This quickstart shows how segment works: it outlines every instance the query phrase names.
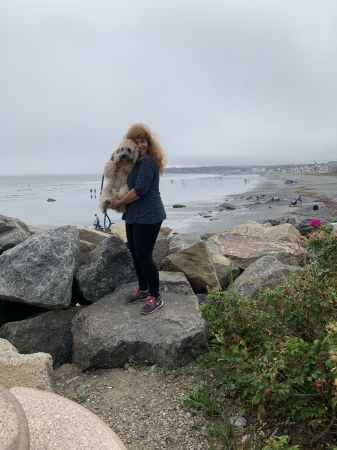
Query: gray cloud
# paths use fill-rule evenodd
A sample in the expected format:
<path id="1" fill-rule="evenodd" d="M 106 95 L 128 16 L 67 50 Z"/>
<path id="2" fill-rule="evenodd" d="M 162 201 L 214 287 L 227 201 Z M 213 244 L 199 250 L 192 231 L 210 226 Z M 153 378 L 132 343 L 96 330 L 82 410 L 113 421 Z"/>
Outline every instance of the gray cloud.
<path id="1" fill-rule="evenodd" d="M 167 154 L 169 165 L 260 164 L 307 162 L 336 159 L 337 139 L 336 123 L 337 117 L 337 3 L 333 0 L 239 0 L 181 1 L 159 2 L 155 0 L 74 0 L 70 2 L 65 0 L 4 0 L 0 8 L 0 54 L 2 65 L 0 76 L 1 118 L 0 133 L 1 157 L 0 174 L 101 172 L 104 163 L 130 125 L 139 121 L 146 123 L 158 134 Z"/>

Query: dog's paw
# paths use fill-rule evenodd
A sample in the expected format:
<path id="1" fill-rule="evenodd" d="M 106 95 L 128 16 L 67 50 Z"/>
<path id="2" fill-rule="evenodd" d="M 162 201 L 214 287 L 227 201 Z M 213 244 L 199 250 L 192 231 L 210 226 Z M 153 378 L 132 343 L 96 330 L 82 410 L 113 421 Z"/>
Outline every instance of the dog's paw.
<path id="1" fill-rule="evenodd" d="M 111 201 L 107 200 L 105 200 L 104 203 L 104 207 L 107 209 L 111 207 Z"/>
<path id="2" fill-rule="evenodd" d="M 105 200 L 100 203 L 100 207 L 103 213 L 106 213 L 107 209 L 111 207 L 111 202 L 109 200 Z"/>

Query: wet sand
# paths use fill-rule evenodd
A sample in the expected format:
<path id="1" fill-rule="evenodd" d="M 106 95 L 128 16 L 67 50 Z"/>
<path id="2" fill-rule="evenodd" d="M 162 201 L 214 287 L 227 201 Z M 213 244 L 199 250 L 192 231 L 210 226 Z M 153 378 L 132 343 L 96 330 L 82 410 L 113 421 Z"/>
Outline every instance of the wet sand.
<path id="1" fill-rule="evenodd" d="M 205 233 L 217 233 L 229 231 L 239 225 L 251 220 L 261 223 L 271 220 L 280 220 L 287 214 L 297 214 L 301 220 L 316 218 L 332 223 L 337 222 L 337 174 L 302 175 L 284 176 L 285 174 L 261 176 L 257 184 L 245 194 L 227 196 L 222 203 L 234 206 L 235 210 L 220 210 L 212 204 L 195 207 L 178 208 L 174 214 L 170 214 L 170 219 L 165 221 L 163 225 L 171 227 L 173 233 L 180 234 L 187 242 L 195 242 Z M 289 207 L 290 202 L 297 199 L 300 194 L 304 202 L 301 206 Z M 280 202 L 267 203 L 266 199 L 279 196 Z M 319 206 L 318 215 L 314 215 L 313 208 L 315 204 Z M 284 184 L 284 178 L 293 180 L 294 184 Z M 254 196 L 259 196 L 259 202 L 254 200 Z"/>

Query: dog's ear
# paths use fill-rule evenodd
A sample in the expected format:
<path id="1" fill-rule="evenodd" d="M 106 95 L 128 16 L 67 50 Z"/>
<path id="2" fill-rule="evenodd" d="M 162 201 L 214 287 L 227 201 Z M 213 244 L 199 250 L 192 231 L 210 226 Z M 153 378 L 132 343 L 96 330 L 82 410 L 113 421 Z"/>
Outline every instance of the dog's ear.
<path id="1" fill-rule="evenodd" d="M 114 161 L 119 150 L 119 148 L 117 148 L 112 154 L 110 160 L 113 161 Z"/>
<path id="2" fill-rule="evenodd" d="M 107 161 L 104 167 L 104 177 L 110 179 L 108 178 L 112 178 L 114 175 L 116 170 L 116 166 L 114 162 L 115 161 L 110 160 L 108 161 Z"/>

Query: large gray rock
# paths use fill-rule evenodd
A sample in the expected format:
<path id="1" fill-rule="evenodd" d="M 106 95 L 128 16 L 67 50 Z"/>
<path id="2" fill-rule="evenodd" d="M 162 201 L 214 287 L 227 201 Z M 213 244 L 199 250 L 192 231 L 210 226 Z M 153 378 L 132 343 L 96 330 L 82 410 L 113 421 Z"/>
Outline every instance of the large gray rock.
<path id="1" fill-rule="evenodd" d="M 179 236 L 177 235 L 170 240 L 169 245 L 169 254 L 177 253 L 186 249 L 191 245 L 188 243 Z"/>
<path id="2" fill-rule="evenodd" d="M 311 219 L 305 218 L 303 218 L 299 215 L 295 213 L 288 213 L 281 219 L 281 223 L 288 223 L 290 224 L 297 229 L 302 236 L 308 237 L 312 228 L 309 224 L 310 220 Z"/>
<path id="3" fill-rule="evenodd" d="M 269 223 L 261 224 L 257 222 L 251 220 L 244 224 L 240 225 L 235 228 L 229 233 L 244 236 L 269 239 L 279 242 L 283 242 L 294 243 L 300 245 L 307 243 L 307 239 L 302 236 L 296 228 L 292 225 L 288 223 L 283 223 L 277 226 L 273 226 Z"/>
<path id="4" fill-rule="evenodd" d="M 297 227 L 301 221 L 301 218 L 297 214 L 292 211 L 284 215 L 280 222 L 282 224 L 286 223 L 290 224 L 294 227 L 297 228 Z"/>
<path id="5" fill-rule="evenodd" d="M 71 303 L 73 278 L 77 265 L 79 242 L 79 235 L 76 227 L 68 225 L 62 227 L 46 230 L 31 237 L 15 247 L 3 253 L 0 257 L 0 299 L 20 302 L 52 309 L 59 309 L 68 307 Z"/>
<path id="6" fill-rule="evenodd" d="M 82 226 L 77 226 L 78 232 L 79 230 L 80 241 L 88 242 L 92 244 L 96 247 L 98 245 L 107 238 L 109 237 L 109 234 Z"/>
<path id="7" fill-rule="evenodd" d="M 267 290 L 272 289 L 276 286 L 285 282 L 286 278 L 292 273 L 300 270 L 298 266 L 293 266 L 284 264 L 274 257 L 270 255 L 260 258 L 249 266 L 234 282 L 234 290 L 248 301 L 256 300 L 260 298 L 263 293 Z"/>
<path id="8" fill-rule="evenodd" d="M 117 287 L 129 282 L 136 280 L 136 276 L 131 255 L 124 242 L 118 235 L 114 235 L 104 240 L 90 253 L 88 263 L 78 269 L 76 276 L 77 286 L 76 297 L 78 301 L 84 300 L 88 302 L 95 302 L 104 296 L 114 291 Z"/>
<path id="9" fill-rule="evenodd" d="M 7 323 L 0 328 L 0 338 L 6 339 L 22 354 L 30 354 L 39 352 L 48 353 L 53 357 L 53 367 L 56 368 L 65 363 L 70 363 L 72 360 L 72 345 L 71 322 L 73 318 L 81 308 L 74 307 L 69 309 L 54 311 L 50 311 L 28 319 L 16 322 Z"/>
<path id="10" fill-rule="evenodd" d="M 90 252 L 94 250 L 97 246 L 93 244 L 92 243 L 80 240 L 79 245 L 79 250 L 78 267 L 82 267 L 82 266 L 87 264 L 89 259 Z"/>
<path id="11" fill-rule="evenodd" d="M 222 204 L 215 209 L 221 211 L 226 210 L 235 210 L 236 208 L 236 206 L 226 203 L 224 203 Z"/>
<path id="12" fill-rule="evenodd" d="M 73 319 L 72 330 L 74 342 L 73 351 L 73 362 L 81 368 L 86 369 L 98 367 L 105 368 L 122 367 L 132 359 L 140 364 L 157 364 L 162 367 L 173 368 L 183 366 L 191 361 L 198 355 L 208 351 L 205 322 L 199 314 L 197 299 L 184 275 L 179 273 L 160 272 L 160 287 L 164 306 L 151 315 L 141 315 L 140 311 L 143 304 L 139 303 L 131 305 L 125 304 L 125 296 L 134 289 L 134 285 L 130 283 L 121 287 L 92 305 L 81 310 Z"/>
<path id="13" fill-rule="evenodd" d="M 205 241 L 199 241 L 186 249 L 177 253 L 168 255 L 162 262 L 162 269 L 165 271 L 172 271 L 183 272 L 191 285 L 194 291 L 198 293 L 205 292 L 210 288 L 212 289 L 221 290 L 221 284 L 219 279 L 210 254 L 207 249 Z"/>
<path id="14" fill-rule="evenodd" d="M 242 269 L 246 269 L 254 262 L 263 256 L 269 255 L 273 256 L 285 264 L 296 265 L 301 265 L 305 264 L 306 258 L 306 251 L 302 246 L 296 242 L 291 242 L 281 239 L 277 241 L 277 236 L 284 236 L 282 233 L 278 235 L 268 230 L 273 230 L 279 226 L 267 228 L 267 233 L 263 235 L 249 235 L 232 232 L 228 232 L 212 235 L 206 242 L 207 248 L 212 255 L 220 255 L 225 256 L 233 262 L 238 267 Z"/>
<path id="15" fill-rule="evenodd" d="M 90 252 L 96 248 L 102 241 L 109 237 L 109 235 L 100 231 L 81 226 L 77 226 L 79 233 L 80 240 L 79 255 L 78 266 L 80 267 L 88 263 L 89 257 Z"/>
<path id="16" fill-rule="evenodd" d="M 16 246 L 17 245 L 29 238 L 31 234 L 28 226 L 24 223 L 18 219 L 1 215 L 0 216 L 0 255 L 5 251 Z"/>
<path id="17" fill-rule="evenodd" d="M 153 259 L 159 271 L 160 269 L 161 271 L 161 263 L 164 258 L 169 254 L 169 250 L 170 238 L 161 238 L 156 241 L 153 252 Z"/>
<path id="18" fill-rule="evenodd" d="M 110 236 L 110 235 L 100 231 L 97 231 L 88 227 L 82 226 L 77 225 L 76 227 L 79 232 L 79 248 L 78 263 L 78 267 L 87 264 L 89 255 L 90 252 L 95 249 L 98 244 Z M 29 228 L 31 235 L 38 233 L 45 230 L 45 228 L 29 225 Z"/>

